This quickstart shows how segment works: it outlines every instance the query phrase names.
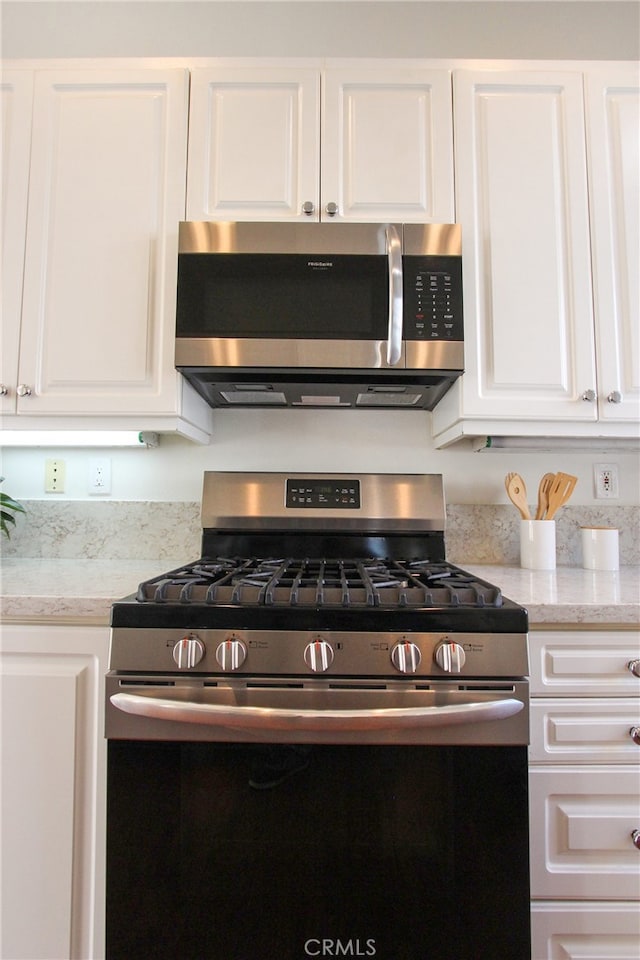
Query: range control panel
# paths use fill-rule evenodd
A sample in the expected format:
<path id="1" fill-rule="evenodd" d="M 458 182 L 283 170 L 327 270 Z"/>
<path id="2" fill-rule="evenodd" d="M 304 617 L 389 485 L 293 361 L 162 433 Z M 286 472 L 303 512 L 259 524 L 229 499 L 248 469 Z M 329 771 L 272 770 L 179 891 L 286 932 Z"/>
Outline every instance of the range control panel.
<path id="1" fill-rule="evenodd" d="M 324 508 L 357 509 L 361 507 L 360 480 L 334 480 L 326 478 L 322 479 L 307 479 L 301 480 L 287 479 L 286 486 L 286 508 Z"/>
<path id="2" fill-rule="evenodd" d="M 457 257 L 430 257 L 426 258 L 416 257 L 404 257 L 405 276 L 404 287 L 405 308 L 404 313 L 404 337 L 410 340 L 463 340 L 462 281 L 461 259 Z"/>

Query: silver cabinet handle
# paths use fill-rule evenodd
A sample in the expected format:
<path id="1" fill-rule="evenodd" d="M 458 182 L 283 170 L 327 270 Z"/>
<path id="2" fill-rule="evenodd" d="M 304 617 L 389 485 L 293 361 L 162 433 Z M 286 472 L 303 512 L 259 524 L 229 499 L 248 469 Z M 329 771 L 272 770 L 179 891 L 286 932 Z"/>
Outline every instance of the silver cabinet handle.
<path id="1" fill-rule="evenodd" d="M 338 205 L 334 202 L 329 202 L 326 206 L 326 212 L 328 216 L 333 217 L 337 215 L 339 211 Z"/>
<path id="2" fill-rule="evenodd" d="M 592 402 L 596 401 L 596 394 L 593 389 L 589 389 L 584 391 L 581 397 L 583 401 Z"/>
<path id="3" fill-rule="evenodd" d="M 636 745 L 640 746 L 640 727 L 634 726 L 629 729 L 629 734 L 631 738 Z"/>
<path id="4" fill-rule="evenodd" d="M 8 387 L 4 384 L 0 384 L 0 396 L 7 396 L 9 392 Z"/>
<path id="5" fill-rule="evenodd" d="M 302 206 L 302 212 L 308 216 L 312 216 L 315 210 L 315 204 L 311 201 L 305 201 Z"/>
<path id="6" fill-rule="evenodd" d="M 631 832 L 631 837 L 635 847 L 640 850 L 640 830 L 636 829 Z"/>
<path id="7" fill-rule="evenodd" d="M 618 404 L 622 403 L 622 395 L 619 390 L 614 390 L 608 394 L 607 399 L 609 403 Z"/>
<path id="8" fill-rule="evenodd" d="M 640 678 L 640 659 L 635 659 L 628 662 L 627 665 L 628 670 L 635 676 Z"/>
<path id="9" fill-rule="evenodd" d="M 20 384 L 17 388 L 17 395 L 21 397 L 32 396 L 32 388 L 25 384 Z"/>
<path id="10" fill-rule="evenodd" d="M 437 727 L 506 719 L 521 712 L 525 706 L 521 701 L 513 698 L 457 705 L 365 710 L 349 709 L 296 709 L 261 707 L 248 705 L 237 706 L 174 700 L 118 692 L 109 698 L 114 707 L 128 714 L 177 722 L 222 726 L 226 729 L 245 730 L 321 731 L 346 732 L 360 730 L 399 730 L 408 728 Z"/>
<path id="11" fill-rule="evenodd" d="M 390 224 L 386 228 L 386 242 L 388 258 L 389 284 L 389 306 L 387 356 L 387 363 L 391 366 L 397 365 L 401 357 L 403 329 L 403 284 L 402 261 L 402 248 L 399 234 L 395 226 Z"/>

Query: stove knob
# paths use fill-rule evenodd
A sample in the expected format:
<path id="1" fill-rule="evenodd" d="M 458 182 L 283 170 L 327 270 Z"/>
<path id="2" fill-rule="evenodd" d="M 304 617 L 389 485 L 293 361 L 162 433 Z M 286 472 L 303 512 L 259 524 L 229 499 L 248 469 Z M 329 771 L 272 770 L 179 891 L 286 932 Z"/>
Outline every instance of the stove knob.
<path id="1" fill-rule="evenodd" d="M 445 640 L 436 647 L 434 655 L 436 662 L 441 669 L 448 673 L 460 673 L 465 662 L 466 656 L 463 647 L 459 644 L 450 640 Z"/>
<path id="2" fill-rule="evenodd" d="M 216 659 L 221 668 L 225 671 L 232 672 L 237 670 L 241 667 L 245 660 L 247 655 L 247 649 L 244 643 L 238 638 L 232 636 L 220 643 L 216 651 Z"/>
<path id="3" fill-rule="evenodd" d="M 308 644 L 304 651 L 304 660 L 306 664 L 313 672 L 320 673 L 327 671 L 331 665 L 334 659 L 334 651 L 331 645 L 325 640 L 319 637 Z"/>
<path id="4" fill-rule="evenodd" d="M 173 658 L 179 669 L 190 669 L 196 666 L 203 658 L 205 651 L 203 643 L 196 637 L 192 635 L 189 635 L 184 637 L 175 644 L 173 648 Z"/>
<path id="5" fill-rule="evenodd" d="M 391 659 L 393 664 L 398 671 L 404 674 L 416 673 L 421 661 L 421 655 L 419 647 L 415 643 L 408 641 L 400 641 L 391 649 Z"/>

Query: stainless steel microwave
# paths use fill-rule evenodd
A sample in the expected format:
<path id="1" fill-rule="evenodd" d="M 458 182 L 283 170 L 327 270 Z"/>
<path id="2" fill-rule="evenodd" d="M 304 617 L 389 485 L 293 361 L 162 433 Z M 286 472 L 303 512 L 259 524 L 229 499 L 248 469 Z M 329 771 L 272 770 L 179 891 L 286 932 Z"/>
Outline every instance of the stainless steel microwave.
<path id="1" fill-rule="evenodd" d="M 257 223 L 252 222 L 182 222 L 179 227 L 176 340 L 176 366 L 213 407 L 265 406 L 272 407 L 334 407 L 432 409 L 463 370 L 463 325 L 461 235 L 458 224 Z"/>

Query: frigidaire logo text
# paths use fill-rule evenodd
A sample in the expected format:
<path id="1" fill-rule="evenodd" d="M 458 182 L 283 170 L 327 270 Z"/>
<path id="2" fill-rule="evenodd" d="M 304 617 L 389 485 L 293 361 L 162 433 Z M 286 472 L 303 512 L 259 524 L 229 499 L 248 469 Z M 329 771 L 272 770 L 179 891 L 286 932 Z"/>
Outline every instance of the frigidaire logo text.
<path id="1" fill-rule="evenodd" d="M 345 940 L 337 939 L 317 939 L 313 938 L 306 941 L 304 945 L 305 954 L 309 957 L 376 957 L 375 939 L 362 940 L 358 938 Z"/>
<path id="2" fill-rule="evenodd" d="M 334 266 L 332 261 L 308 261 L 307 266 L 314 268 L 325 268 Z"/>

